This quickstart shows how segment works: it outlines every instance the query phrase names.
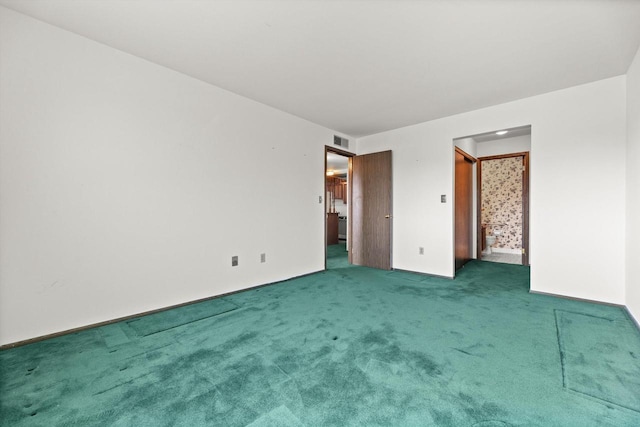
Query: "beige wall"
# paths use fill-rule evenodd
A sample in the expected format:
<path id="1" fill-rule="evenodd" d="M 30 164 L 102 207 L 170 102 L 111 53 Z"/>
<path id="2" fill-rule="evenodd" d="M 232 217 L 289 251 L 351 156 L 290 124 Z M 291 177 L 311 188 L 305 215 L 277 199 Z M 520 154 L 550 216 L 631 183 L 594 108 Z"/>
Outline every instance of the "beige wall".
<path id="1" fill-rule="evenodd" d="M 324 269 L 324 204 L 317 199 L 324 194 L 324 144 L 333 144 L 333 131 L 119 51 L 0 7 L 0 326 L 0 345 L 301 275 Z M 239 266 L 231 267 L 231 256 L 239 255 Z M 267 253 L 267 263 L 260 263 L 260 253 Z"/>
<path id="2" fill-rule="evenodd" d="M 627 73 L 627 114 L 626 193 L 627 198 L 626 203 L 626 304 L 638 323 L 640 324 L 640 272 L 638 268 L 638 262 L 640 258 L 640 49 Z"/>
<path id="3" fill-rule="evenodd" d="M 396 268 L 446 276 L 454 275 L 453 181 L 454 159 L 452 141 L 460 137 L 527 125 L 532 125 L 530 181 L 530 254 L 532 290 L 620 304 L 624 303 L 625 277 L 625 206 L 626 76 L 612 78 L 370 136 L 358 139 L 358 153 L 393 150 L 393 188 L 394 194 L 393 263 Z M 606 233 L 587 232 L 606 220 Z M 442 193 L 448 196 L 449 203 L 439 203 Z M 419 254 L 418 247 L 424 247 L 424 255 Z"/>

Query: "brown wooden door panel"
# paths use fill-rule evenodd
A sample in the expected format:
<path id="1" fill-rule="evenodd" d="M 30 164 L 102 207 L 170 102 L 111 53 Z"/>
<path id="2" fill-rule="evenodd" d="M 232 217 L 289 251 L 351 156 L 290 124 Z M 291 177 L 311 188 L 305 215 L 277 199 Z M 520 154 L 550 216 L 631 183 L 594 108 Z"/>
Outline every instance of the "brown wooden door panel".
<path id="1" fill-rule="evenodd" d="M 391 256 L 392 208 L 392 175 L 391 164 L 392 156 L 391 151 L 375 153 L 352 157 L 351 202 L 350 206 L 351 228 L 351 235 L 349 256 L 352 264 L 388 270 L 392 267 Z"/>
<path id="2" fill-rule="evenodd" d="M 472 258 L 472 223 L 473 225 L 472 209 L 473 161 L 457 151 L 455 153 L 455 269 L 457 270 Z"/>

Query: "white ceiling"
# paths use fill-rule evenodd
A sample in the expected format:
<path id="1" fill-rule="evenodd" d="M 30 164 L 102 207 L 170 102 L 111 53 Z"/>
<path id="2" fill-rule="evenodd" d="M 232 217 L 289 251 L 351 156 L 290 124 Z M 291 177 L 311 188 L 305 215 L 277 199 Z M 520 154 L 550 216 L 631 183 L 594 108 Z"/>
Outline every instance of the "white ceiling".
<path id="1" fill-rule="evenodd" d="M 81 1 L 69 0 L 0 0 L 0 4 L 60 27 L 354 137 L 358 137 L 618 75 L 624 74 L 640 44 L 640 0 L 556 0 L 298 1 L 112 0 Z"/>
<path id="2" fill-rule="evenodd" d="M 328 152 L 327 155 L 327 170 L 331 170 L 340 173 L 346 173 L 348 169 L 348 157 L 337 154 L 336 153 Z"/>
<path id="3" fill-rule="evenodd" d="M 456 140 L 460 139 L 471 138 L 477 143 L 481 143 L 522 136 L 531 135 L 531 125 L 523 126 L 505 129 L 499 129 L 499 130 L 460 138 L 456 138 Z M 495 133 L 498 131 L 506 131 L 506 133 L 499 135 Z"/>

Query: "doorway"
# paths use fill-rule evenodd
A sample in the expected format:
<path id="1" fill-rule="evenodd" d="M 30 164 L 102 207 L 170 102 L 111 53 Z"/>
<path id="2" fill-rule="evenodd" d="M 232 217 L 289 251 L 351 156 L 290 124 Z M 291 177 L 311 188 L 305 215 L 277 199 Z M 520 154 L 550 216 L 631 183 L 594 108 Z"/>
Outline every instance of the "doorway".
<path id="1" fill-rule="evenodd" d="M 478 158 L 477 177 L 477 183 L 478 217 L 477 222 L 478 232 L 478 258 L 487 261 L 514 264 L 529 265 L 529 152 L 521 152 L 501 155 L 482 157 Z"/>
<path id="2" fill-rule="evenodd" d="M 388 270 L 392 269 L 392 151 L 387 151 L 355 156 L 351 153 L 327 146 L 325 150 L 325 268 L 338 268 L 345 266 L 344 257 L 345 251 L 347 258 L 346 265 L 356 265 Z M 341 220 L 346 228 L 346 236 L 340 231 Z M 346 175 L 344 172 L 345 158 L 347 162 Z M 341 256 L 336 262 L 336 252 Z M 345 237 L 343 244 L 341 236 Z"/>
<path id="3" fill-rule="evenodd" d="M 468 190 L 462 187 L 458 189 L 458 183 L 464 181 L 468 184 L 468 177 L 458 177 L 458 165 L 462 165 L 459 155 L 466 155 L 473 164 L 472 183 L 472 252 L 471 258 L 485 261 L 529 265 L 529 154 L 531 150 L 532 125 L 526 125 L 457 138 L 453 140 L 456 157 L 456 165 L 454 173 L 455 204 L 469 199 Z M 460 250 L 467 241 L 466 237 L 458 236 L 458 230 L 466 230 L 469 222 L 460 223 L 457 205 L 454 209 L 454 246 L 455 272 L 465 261 L 470 252 Z M 496 196 L 498 200 L 490 200 Z"/>
<path id="4" fill-rule="evenodd" d="M 325 154 L 325 269 L 343 268 L 349 265 L 347 245 L 348 245 L 349 189 L 351 158 L 353 154 L 326 146 Z"/>

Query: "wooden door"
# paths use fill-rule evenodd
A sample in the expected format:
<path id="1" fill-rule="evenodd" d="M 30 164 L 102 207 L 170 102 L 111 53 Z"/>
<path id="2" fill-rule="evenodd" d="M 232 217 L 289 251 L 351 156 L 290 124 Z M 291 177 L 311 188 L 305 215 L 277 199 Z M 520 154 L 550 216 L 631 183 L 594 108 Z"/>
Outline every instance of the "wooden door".
<path id="1" fill-rule="evenodd" d="M 455 263 L 455 267 L 456 271 L 472 258 L 473 238 L 472 228 L 473 224 L 472 199 L 473 195 L 472 191 L 473 181 L 473 163 L 475 159 L 456 147 L 455 156 Z"/>
<path id="2" fill-rule="evenodd" d="M 350 240 L 349 261 L 353 264 L 388 270 L 392 268 L 391 253 L 392 211 L 392 151 L 375 153 L 352 157 L 350 187 L 351 185 L 350 208 Z"/>
<path id="3" fill-rule="evenodd" d="M 338 213 L 327 213 L 326 222 L 326 229 L 327 233 L 326 238 L 326 245 L 334 245 L 339 243 L 339 224 Z"/>

